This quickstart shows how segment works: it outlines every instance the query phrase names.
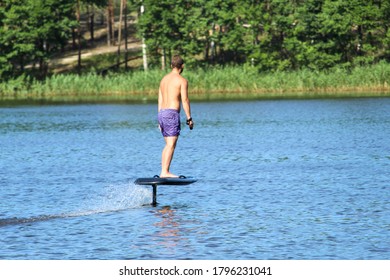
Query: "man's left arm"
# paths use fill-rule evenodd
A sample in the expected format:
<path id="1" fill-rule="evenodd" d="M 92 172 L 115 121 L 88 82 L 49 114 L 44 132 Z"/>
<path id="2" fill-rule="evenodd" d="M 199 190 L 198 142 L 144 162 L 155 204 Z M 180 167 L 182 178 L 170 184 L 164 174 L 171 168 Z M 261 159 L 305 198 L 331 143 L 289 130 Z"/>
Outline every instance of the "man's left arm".
<path id="1" fill-rule="evenodd" d="M 162 94 L 161 87 L 159 87 L 158 102 L 158 112 L 161 110 L 162 106 L 162 98 L 163 100 Z"/>

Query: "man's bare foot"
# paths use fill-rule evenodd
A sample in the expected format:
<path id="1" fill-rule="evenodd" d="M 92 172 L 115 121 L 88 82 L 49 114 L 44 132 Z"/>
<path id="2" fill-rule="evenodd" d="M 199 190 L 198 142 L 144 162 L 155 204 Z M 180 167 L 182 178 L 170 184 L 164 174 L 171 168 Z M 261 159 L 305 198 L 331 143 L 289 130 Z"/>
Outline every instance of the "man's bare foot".
<path id="1" fill-rule="evenodd" d="M 173 174 L 168 172 L 169 173 L 162 173 L 160 174 L 160 178 L 178 178 L 179 176 Z"/>

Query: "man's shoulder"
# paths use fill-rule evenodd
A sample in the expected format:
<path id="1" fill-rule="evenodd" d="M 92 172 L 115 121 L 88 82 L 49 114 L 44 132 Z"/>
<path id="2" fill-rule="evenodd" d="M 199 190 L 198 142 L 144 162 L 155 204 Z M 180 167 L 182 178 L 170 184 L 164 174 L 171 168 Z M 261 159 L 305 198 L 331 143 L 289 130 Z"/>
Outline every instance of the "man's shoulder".
<path id="1" fill-rule="evenodd" d="M 187 79 L 186 79 L 182 76 L 180 74 L 168 73 L 162 79 L 160 83 L 160 84 L 163 83 L 167 82 L 169 84 L 173 83 L 174 84 L 186 84 L 188 83 Z"/>
<path id="2" fill-rule="evenodd" d="M 187 79 L 180 75 L 180 80 L 185 83 L 189 82 L 187 80 Z"/>
<path id="3" fill-rule="evenodd" d="M 182 76 L 179 74 L 174 74 L 168 78 L 171 79 L 173 81 L 183 83 L 187 83 L 187 79 L 186 79 Z"/>
<path id="4" fill-rule="evenodd" d="M 160 85 L 167 83 L 170 83 L 171 79 L 172 81 L 172 76 L 171 78 L 170 74 L 166 74 L 162 79 L 161 78 Z"/>

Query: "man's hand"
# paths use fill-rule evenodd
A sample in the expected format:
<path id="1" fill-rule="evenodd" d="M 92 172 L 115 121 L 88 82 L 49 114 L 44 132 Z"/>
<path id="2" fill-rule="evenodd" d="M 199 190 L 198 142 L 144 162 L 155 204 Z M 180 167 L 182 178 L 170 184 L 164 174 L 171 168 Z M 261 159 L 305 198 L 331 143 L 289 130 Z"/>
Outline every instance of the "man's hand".
<path id="1" fill-rule="evenodd" d="M 192 130 L 194 126 L 194 122 L 193 122 L 192 118 L 188 118 L 190 119 L 187 119 L 186 123 L 189 127 L 191 131 Z"/>

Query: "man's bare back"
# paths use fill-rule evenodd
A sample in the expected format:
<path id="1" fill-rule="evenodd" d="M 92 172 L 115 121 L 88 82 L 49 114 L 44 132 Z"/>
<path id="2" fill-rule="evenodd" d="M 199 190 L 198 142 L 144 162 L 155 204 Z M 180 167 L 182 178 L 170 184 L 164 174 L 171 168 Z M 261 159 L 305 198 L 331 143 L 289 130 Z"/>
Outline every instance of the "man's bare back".
<path id="1" fill-rule="evenodd" d="M 188 101 L 188 84 L 187 80 L 180 75 L 181 70 L 174 68 L 171 73 L 167 74 L 160 82 L 159 95 L 159 103 L 158 110 L 167 109 L 174 109 L 180 111 L 180 101 L 184 102 L 183 103 L 183 108 L 185 112 L 188 120 L 191 116 L 189 109 L 189 105 L 187 105 Z"/>

